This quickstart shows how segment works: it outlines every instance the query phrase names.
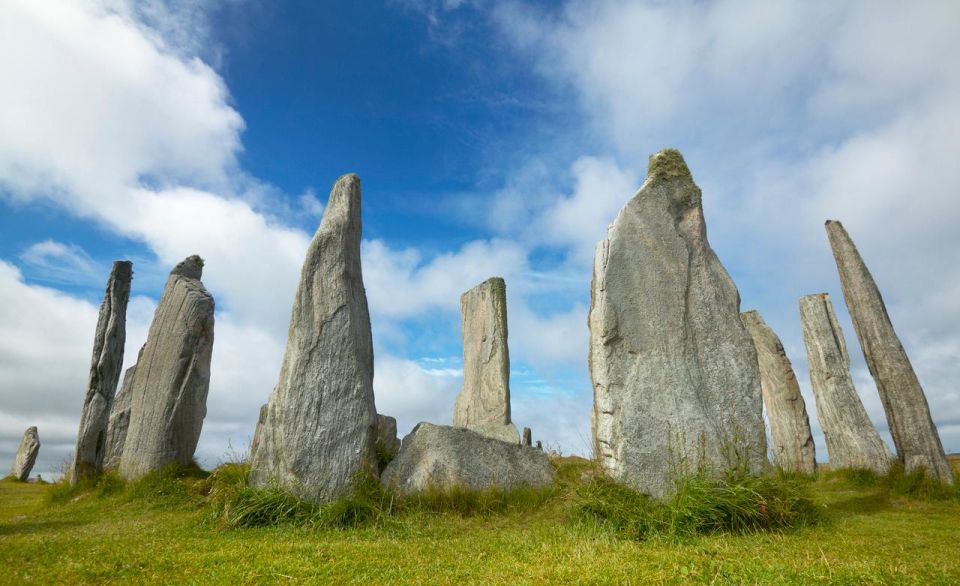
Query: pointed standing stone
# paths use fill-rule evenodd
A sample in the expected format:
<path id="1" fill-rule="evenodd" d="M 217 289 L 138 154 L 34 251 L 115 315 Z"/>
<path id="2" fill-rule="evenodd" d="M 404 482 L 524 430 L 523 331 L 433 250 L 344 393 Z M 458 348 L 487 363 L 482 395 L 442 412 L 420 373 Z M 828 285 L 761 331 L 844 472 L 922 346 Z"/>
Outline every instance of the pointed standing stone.
<path id="1" fill-rule="evenodd" d="M 361 193 L 359 177 L 350 173 L 341 177 L 334 185 L 320 225 L 308 249 L 292 311 L 287 344 L 279 378 L 256 434 L 256 446 L 251 455 L 250 485 L 264 488 L 274 482 L 301 498 L 319 502 L 333 500 L 348 491 L 357 473 L 376 470 L 375 446 L 377 419 L 373 388 L 373 350 L 369 316 L 361 269 Z"/>
<path id="2" fill-rule="evenodd" d="M 36 461 L 39 452 L 40 444 L 37 428 L 36 426 L 27 428 L 23 436 L 15 457 L 11 470 L 10 475 L 21 482 L 26 481 Z"/>
<path id="3" fill-rule="evenodd" d="M 528 427 L 523 427 L 523 434 L 522 445 L 530 447 L 532 444 L 532 430 Z"/>
<path id="4" fill-rule="evenodd" d="M 100 308 L 93 348 L 93 352 L 73 464 L 70 470 L 69 480 L 72 485 L 81 479 L 95 477 L 102 469 L 106 446 L 106 435 L 112 404 L 121 372 L 125 341 L 126 312 L 132 280 L 132 263 L 128 261 L 115 261 L 107 283 L 106 291 Z"/>
<path id="5" fill-rule="evenodd" d="M 493 277 L 461 295 L 462 335 L 464 358 L 464 379 L 463 386 L 456 399 L 453 421 L 455 426 L 470 429 L 484 435 L 512 443 L 518 443 L 520 438 L 516 428 L 511 421 L 509 377 L 509 358 L 505 283 L 502 278 Z"/>
<path id="6" fill-rule="evenodd" d="M 702 470 L 716 475 L 734 467 L 760 473 L 766 459 L 765 434 L 757 356 L 751 339 L 739 317 L 740 294 L 707 241 L 699 190 L 678 150 L 668 149 L 651 156 L 646 182 L 621 211 L 596 250 L 591 294 L 589 363 L 594 390 L 593 432 L 595 452 L 610 477 L 658 498 L 671 493 L 677 475 Z"/>
<path id="7" fill-rule="evenodd" d="M 136 370 L 136 363 L 125 371 L 121 389 L 114 398 L 107 429 L 106 444 L 103 465 L 103 469 L 115 469 L 119 467 L 125 441 L 129 424 L 132 392 L 132 384 Z M 140 356 L 142 356 L 143 347 L 141 347 Z"/>
<path id="8" fill-rule="evenodd" d="M 763 399 L 770 425 L 775 463 L 782 470 L 811 474 L 816 471 L 815 448 L 803 397 L 791 363 L 778 336 L 765 322 L 756 310 L 742 313 L 741 318 L 752 338 L 757 352 Z"/>
<path id="9" fill-rule="evenodd" d="M 849 369 L 849 358 L 843 334 L 827 294 L 805 295 L 800 301 L 800 312 L 812 389 L 814 393 L 819 421 L 824 434 L 831 466 L 835 468 L 867 468 L 882 474 L 888 471 L 892 456 L 870 420 L 852 381 Z"/>
<path id="10" fill-rule="evenodd" d="M 899 459 L 908 473 L 922 467 L 929 476 L 951 484 L 954 480 L 950 465 L 946 458 L 938 432 L 933 422 L 925 395 L 909 359 L 895 331 L 878 288 L 852 240 L 840 222 L 827 220 L 826 229 L 839 272 L 844 297 L 868 367 L 876 383 Z"/>
<path id="11" fill-rule="evenodd" d="M 136 479 L 172 463 L 186 464 L 192 461 L 205 417 L 214 334 L 214 301 L 201 282 L 203 262 L 199 256 L 191 256 L 177 265 L 170 274 L 159 302 L 132 381 L 129 423 L 119 467 L 121 476 L 126 479 Z"/>

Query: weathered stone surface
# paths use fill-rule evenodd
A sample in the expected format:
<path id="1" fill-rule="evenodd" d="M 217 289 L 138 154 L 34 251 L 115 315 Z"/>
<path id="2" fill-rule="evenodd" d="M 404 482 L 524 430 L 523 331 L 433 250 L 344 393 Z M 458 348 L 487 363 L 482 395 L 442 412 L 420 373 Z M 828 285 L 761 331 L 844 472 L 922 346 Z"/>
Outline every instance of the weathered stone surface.
<path id="1" fill-rule="evenodd" d="M 463 386 L 456 399 L 453 422 L 455 426 L 467 428 L 488 436 L 512 443 L 518 443 L 520 438 L 516 428 L 511 421 L 509 377 L 510 366 L 509 361 L 505 281 L 501 278 L 493 277 L 461 295 L 462 336 L 464 356 L 464 379 Z"/>
<path id="2" fill-rule="evenodd" d="M 536 443 L 536 447 L 537 449 L 543 451 L 542 442 L 538 440 Z"/>
<path id="3" fill-rule="evenodd" d="M 819 421 L 825 437 L 830 463 L 833 468 L 866 468 L 884 474 L 889 468 L 892 456 L 870 420 L 852 381 L 849 369 L 849 358 L 843 334 L 827 294 L 814 294 L 802 297 L 800 301 L 800 312 L 812 389 L 814 393 Z"/>
<path id="4" fill-rule="evenodd" d="M 40 444 L 37 428 L 36 426 L 27 428 L 24 434 L 16 454 L 11 468 L 10 475 L 20 481 L 26 481 L 36 461 L 39 452 Z"/>
<path id="5" fill-rule="evenodd" d="M 932 419 L 926 397 L 910 361 L 895 331 L 878 288 L 852 240 L 840 222 L 827 220 L 826 228 L 837 266 L 846 303 L 868 367 L 875 381 L 885 412 L 898 457 L 908 473 L 921 467 L 930 476 L 951 484 L 955 482 L 950 465 L 946 458 L 938 432 Z"/>
<path id="6" fill-rule="evenodd" d="M 375 447 L 377 420 L 373 389 L 373 349 L 367 302 L 361 272 L 361 194 L 359 177 L 351 174 L 342 176 L 334 185 L 319 228 L 308 249 L 293 307 L 286 349 L 278 383 L 270 397 L 264 420 L 258 427 L 256 448 L 251 455 L 250 485 L 262 487 L 276 482 L 301 498 L 321 502 L 334 499 L 348 491 L 356 474 L 364 470 L 376 471 Z"/>
<path id="7" fill-rule="evenodd" d="M 778 336 L 765 322 L 758 312 L 754 310 L 741 313 L 742 320 L 753 340 L 758 357 L 763 399 L 771 431 L 775 464 L 782 470 L 812 474 L 816 471 L 815 448 L 804 400 L 791 363 Z"/>
<path id="8" fill-rule="evenodd" d="M 94 476 L 102 470 L 107 443 L 106 438 L 111 409 L 122 368 L 125 340 L 126 312 L 133 274 L 131 261 L 115 261 L 107 283 L 105 294 L 100 309 L 95 334 L 92 357 L 73 464 L 70 470 L 69 481 L 74 484 L 81 479 Z"/>
<path id="9" fill-rule="evenodd" d="M 508 489 L 524 486 L 543 487 L 554 483 L 555 472 L 546 455 L 538 449 L 501 441 L 464 428 L 420 423 L 403 440 L 399 454 L 382 474 L 382 483 L 403 493 L 417 492 L 431 487 L 443 489 L 457 487 L 478 490 L 494 487 Z"/>
<path id="10" fill-rule="evenodd" d="M 191 256 L 177 265 L 170 274 L 159 302 L 132 381 L 130 416 L 119 468 L 122 478 L 135 479 L 174 462 L 186 464 L 192 461 L 205 417 L 214 334 L 214 301 L 201 282 L 203 262 L 199 256 Z"/>
<path id="11" fill-rule="evenodd" d="M 527 446 L 532 446 L 532 430 L 528 427 L 523 427 L 523 434 L 522 445 Z"/>
<path id="12" fill-rule="evenodd" d="M 377 448 L 381 453 L 381 458 L 385 458 L 391 460 L 396 456 L 401 446 L 401 441 L 398 437 L 397 432 L 397 423 L 395 418 L 377 413 L 377 437 L 376 442 Z"/>
<path id="13" fill-rule="evenodd" d="M 107 428 L 106 447 L 103 464 L 103 469 L 112 469 L 119 468 L 120 463 L 129 425 L 132 396 L 132 385 L 136 370 L 136 363 L 125 371 L 121 388 L 114 399 Z M 140 355 L 142 356 L 143 348 L 141 346 Z"/>
<path id="14" fill-rule="evenodd" d="M 739 317 L 739 293 L 707 241 L 700 194 L 680 153 L 670 148 L 651 156 L 646 182 L 621 211 L 596 250 L 591 294 L 589 362 L 594 389 L 593 435 L 595 451 L 604 469 L 615 479 L 658 498 L 671 493 L 677 475 L 701 469 L 717 475 L 734 466 L 760 473 L 767 457 L 759 372 L 754 345 Z"/>

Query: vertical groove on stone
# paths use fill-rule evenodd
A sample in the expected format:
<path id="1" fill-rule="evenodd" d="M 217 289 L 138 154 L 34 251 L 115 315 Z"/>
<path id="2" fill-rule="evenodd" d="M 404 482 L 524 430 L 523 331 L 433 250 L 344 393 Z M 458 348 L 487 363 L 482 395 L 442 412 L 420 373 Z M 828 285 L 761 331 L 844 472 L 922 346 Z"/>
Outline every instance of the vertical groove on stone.
<path id="1" fill-rule="evenodd" d="M 596 250 L 591 291 L 589 364 L 594 391 L 593 432 L 595 455 L 605 470 L 615 479 L 658 498 L 670 494 L 677 476 L 702 470 L 718 475 L 733 467 L 759 473 L 767 460 L 757 353 L 739 315 L 739 295 L 735 285 L 708 244 L 700 193 L 679 151 L 668 149 L 651 156 L 646 182 L 620 212 Z"/>
<path id="2" fill-rule="evenodd" d="M 758 356 L 763 399 L 771 429 L 775 464 L 783 470 L 811 474 L 816 471 L 815 448 L 804 400 L 791 363 L 778 336 L 765 322 L 756 310 L 742 313 L 741 317 L 753 340 Z"/>
<path id="3" fill-rule="evenodd" d="M 464 358 L 464 379 L 463 386 L 456 399 L 453 421 L 455 426 L 466 428 L 491 437 L 518 444 L 520 437 L 511 419 L 509 379 L 510 364 L 509 359 L 505 281 L 499 277 L 493 277 L 464 293 L 461 297 L 462 334 Z"/>
<path id="4" fill-rule="evenodd" d="M 113 401 L 122 368 L 125 340 L 126 312 L 132 280 L 132 263 L 128 261 L 115 261 L 109 276 L 96 327 L 91 363 L 73 463 L 69 475 L 69 481 L 74 485 L 78 480 L 95 476 L 102 470 L 107 444 L 107 430 Z"/>
<path id="5" fill-rule="evenodd" d="M 834 468 L 867 468 L 883 474 L 888 471 L 892 456 L 870 420 L 852 381 L 843 333 L 838 324 L 831 302 L 826 294 L 805 295 L 800 301 L 800 312 L 812 389 L 815 396 L 818 418 L 825 437 L 830 463 Z"/>
<path id="6" fill-rule="evenodd" d="M 41 444 L 40 444 L 37 427 L 34 426 L 27 429 L 24 434 L 15 456 L 10 473 L 14 478 L 22 482 L 28 479 L 37 458 Z"/>
<path id="7" fill-rule="evenodd" d="M 260 419 L 251 456 L 250 485 L 264 487 L 276 483 L 301 498 L 321 502 L 335 499 L 349 490 L 357 474 L 367 470 L 376 473 L 376 450 L 377 416 L 373 388 L 373 349 L 369 315 L 362 275 L 360 249 L 362 225 L 360 180 L 355 174 L 341 176 L 333 187 L 319 227 L 308 248 L 292 310 L 287 343 L 278 382 Z"/>
<path id="8" fill-rule="evenodd" d="M 876 283 L 847 232 L 839 221 L 826 221 L 826 229 L 837 266 L 846 303 L 868 367 L 876 383 L 899 459 L 908 473 L 921 467 L 930 476 L 951 484 L 954 480 L 951 468 L 946 458 L 939 435 L 932 419 L 926 397 L 910 361 L 895 331 Z"/>

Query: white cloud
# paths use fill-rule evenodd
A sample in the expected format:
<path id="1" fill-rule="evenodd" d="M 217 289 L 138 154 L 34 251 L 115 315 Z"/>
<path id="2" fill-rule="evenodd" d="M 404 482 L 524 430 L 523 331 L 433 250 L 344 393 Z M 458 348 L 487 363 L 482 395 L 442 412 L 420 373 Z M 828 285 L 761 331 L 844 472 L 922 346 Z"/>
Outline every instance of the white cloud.
<path id="1" fill-rule="evenodd" d="M 96 263 L 83 248 L 74 244 L 63 243 L 48 239 L 31 245 L 20 254 L 20 259 L 32 268 L 40 272 L 49 280 L 70 282 L 83 281 L 88 281 L 95 277 L 97 270 Z"/>

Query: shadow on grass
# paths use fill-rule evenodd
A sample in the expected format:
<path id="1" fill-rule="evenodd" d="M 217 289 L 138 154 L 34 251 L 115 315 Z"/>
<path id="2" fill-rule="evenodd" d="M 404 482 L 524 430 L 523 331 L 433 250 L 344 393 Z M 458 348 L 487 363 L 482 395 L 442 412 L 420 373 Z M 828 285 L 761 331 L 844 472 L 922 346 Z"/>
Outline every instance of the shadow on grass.
<path id="1" fill-rule="evenodd" d="M 74 520 L 25 520 L 21 522 L 5 523 L 0 523 L 0 537 L 6 536 L 27 535 L 54 532 L 64 529 L 77 527 L 88 524 L 87 522 Z"/>
<path id="2" fill-rule="evenodd" d="M 826 509 L 828 518 L 832 520 L 838 520 L 849 517 L 871 515 L 882 511 L 890 507 L 890 500 L 888 496 L 880 491 L 873 494 L 859 495 L 832 502 Z"/>

